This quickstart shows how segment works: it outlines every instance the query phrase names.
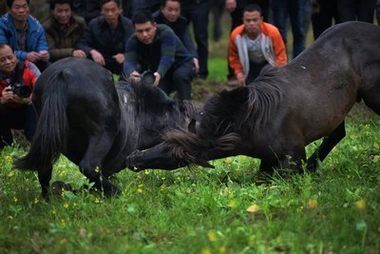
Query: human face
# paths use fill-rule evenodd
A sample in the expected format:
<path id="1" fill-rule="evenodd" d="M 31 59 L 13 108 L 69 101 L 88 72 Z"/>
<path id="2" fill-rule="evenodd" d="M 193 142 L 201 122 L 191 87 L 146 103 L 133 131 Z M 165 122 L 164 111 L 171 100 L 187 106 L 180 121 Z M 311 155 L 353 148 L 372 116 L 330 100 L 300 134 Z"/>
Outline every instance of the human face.
<path id="1" fill-rule="evenodd" d="M 11 73 L 15 68 L 17 63 L 17 59 L 11 48 L 9 46 L 5 46 L 0 49 L 0 71 L 4 72 L 5 73 Z"/>
<path id="2" fill-rule="evenodd" d="M 118 23 L 118 19 L 121 14 L 122 10 L 122 9 L 118 7 L 118 6 L 113 0 L 102 5 L 101 12 L 105 19 L 108 24 L 113 27 L 116 27 Z"/>
<path id="3" fill-rule="evenodd" d="M 71 8 L 69 4 L 65 3 L 63 4 L 55 4 L 55 6 L 53 10 L 53 15 L 54 17 L 60 25 L 65 25 L 69 24 L 72 14 Z"/>
<path id="4" fill-rule="evenodd" d="M 257 36 L 261 31 L 261 29 L 260 27 L 263 21 L 263 19 L 259 12 L 258 11 L 248 12 L 247 11 L 243 13 L 243 21 L 246 33 L 249 35 L 253 36 Z"/>
<path id="5" fill-rule="evenodd" d="M 20 23 L 26 22 L 30 11 L 29 6 L 26 0 L 15 0 L 12 5 L 10 9 L 10 13 L 15 22 L 22 22 Z"/>
<path id="6" fill-rule="evenodd" d="M 165 5 L 161 10 L 166 19 L 170 21 L 171 22 L 176 22 L 180 15 L 180 3 L 177 1 L 169 1 L 171 0 L 167 1 Z"/>
<path id="7" fill-rule="evenodd" d="M 139 24 L 135 24 L 135 33 L 139 41 L 140 41 L 145 44 L 151 44 L 153 41 L 156 34 L 157 27 L 156 24 L 149 21 L 148 22 Z"/>

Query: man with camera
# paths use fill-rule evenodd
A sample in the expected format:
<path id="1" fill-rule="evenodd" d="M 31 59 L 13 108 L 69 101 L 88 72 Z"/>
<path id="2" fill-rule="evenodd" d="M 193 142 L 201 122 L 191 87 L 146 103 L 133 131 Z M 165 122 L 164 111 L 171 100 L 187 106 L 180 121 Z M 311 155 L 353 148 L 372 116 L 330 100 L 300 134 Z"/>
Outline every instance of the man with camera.
<path id="1" fill-rule="evenodd" d="M 195 70 L 192 56 L 181 41 L 169 27 L 163 24 L 156 24 L 151 14 L 146 12 L 141 11 L 136 13 L 132 19 L 135 31 L 127 42 L 126 49 L 126 56 L 124 66 L 124 72 L 126 77 L 134 80 L 138 80 L 142 78 L 140 73 L 146 70 L 152 71 L 154 76 L 154 80 L 153 84 L 162 89 L 165 93 L 169 94 L 173 91 L 177 92 L 177 98 L 180 100 L 191 100 L 191 82 L 195 74 Z"/>
<path id="2" fill-rule="evenodd" d="M 32 138 L 35 130 L 37 120 L 37 116 L 31 103 L 31 92 L 36 81 L 40 74 L 40 72 L 34 64 L 28 61 L 19 62 L 10 46 L 6 44 L 0 44 L 0 149 L 7 145 L 12 144 L 13 140 L 11 129 L 23 129 L 26 137 L 30 142 Z"/>

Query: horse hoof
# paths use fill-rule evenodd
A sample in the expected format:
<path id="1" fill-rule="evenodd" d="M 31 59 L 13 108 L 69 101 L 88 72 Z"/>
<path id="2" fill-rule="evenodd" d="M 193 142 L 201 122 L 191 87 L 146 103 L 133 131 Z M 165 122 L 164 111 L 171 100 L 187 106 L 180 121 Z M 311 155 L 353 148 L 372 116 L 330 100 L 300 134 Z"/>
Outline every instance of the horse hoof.
<path id="1" fill-rule="evenodd" d="M 54 195 L 60 195 L 60 196 L 66 191 L 73 191 L 72 186 L 61 181 L 56 181 L 51 184 L 51 193 Z"/>

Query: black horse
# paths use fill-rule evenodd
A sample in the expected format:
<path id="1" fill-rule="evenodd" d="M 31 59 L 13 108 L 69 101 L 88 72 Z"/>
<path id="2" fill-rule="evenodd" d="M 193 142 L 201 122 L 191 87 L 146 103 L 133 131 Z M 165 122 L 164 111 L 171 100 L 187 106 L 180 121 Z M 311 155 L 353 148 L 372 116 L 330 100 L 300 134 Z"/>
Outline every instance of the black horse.
<path id="1" fill-rule="evenodd" d="M 68 58 L 57 62 L 48 67 L 41 75 L 36 84 L 32 99 L 39 116 L 37 128 L 28 154 L 15 162 L 15 168 L 37 170 L 43 196 L 47 199 L 52 170 L 52 166 L 61 153 L 80 167 L 81 172 L 93 183 L 96 188 L 104 190 L 105 195 L 112 195 L 120 192 L 108 179 L 108 177 L 126 167 L 125 162 L 126 156 L 136 149 L 145 149 L 162 142 L 162 136 L 165 131 L 177 127 L 185 127 L 190 116 L 195 114 L 195 110 L 190 103 L 180 103 L 167 97 L 159 88 L 142 84 L 132 84 L 120 81 L 115 85 L 110 72 L 91 61 L 78 58 Z"/>
<path id="2" fill-rule="evenodd" d="M 318 160 L 323 160 L 331 150 L 345 135 L 344 119 L 355 103 L 362 99 L 369 108 L 380 115 L 380 27 L 371 24 L 358 22 L 348 22 L 330 28 L 311 46 L 285 67 L 277 69 L 266 69 L 258 79 L 248 86 L 229 91 L 224 91 L 208 100 L 205 104 L 195 128 L 195 133 L 185 130 L 176 130 L 166 133 L 166 142 L 147 150 L 134 152 L 128 159 L 130 166 L 135 166 L 141 169 L 166 167 L 179 166 L 191 163 L 199 164 L 212 159 L 241 154 L 261 159 L 260 169 L 272 173 L 273 167 L 288 167 L 290 157 L 300 171 L 302 162 L 306 160 L 305 146 L 315 140 L 325 137 L 320 146 L 307 161 L 308 170 L 315 170 Z"/>

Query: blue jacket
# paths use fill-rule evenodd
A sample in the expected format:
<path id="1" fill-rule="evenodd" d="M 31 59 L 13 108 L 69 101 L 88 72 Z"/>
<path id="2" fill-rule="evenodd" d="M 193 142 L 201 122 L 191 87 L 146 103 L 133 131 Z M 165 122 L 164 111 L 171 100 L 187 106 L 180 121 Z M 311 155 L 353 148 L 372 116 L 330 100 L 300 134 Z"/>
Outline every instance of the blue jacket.
<path id="1" fill-rule="evenodd" d="M 22 51 L 18 49 L 17 40 L 17 34 L 15 25 L 13 19 L 9 13 L 7 13 L 0 17 L 0 44 L 6 44 L 10 45 L 15 52 L 17 58 L 23 61 L 27 58 L 27 53 L 33 51 L 38 52 L 42 50 L 48 50 L 48 46 L 44 30 L 42 26 L 39 21 L 30 15 L 28 17 L 27 21 L 26 44 L 26 51 Z"/>

